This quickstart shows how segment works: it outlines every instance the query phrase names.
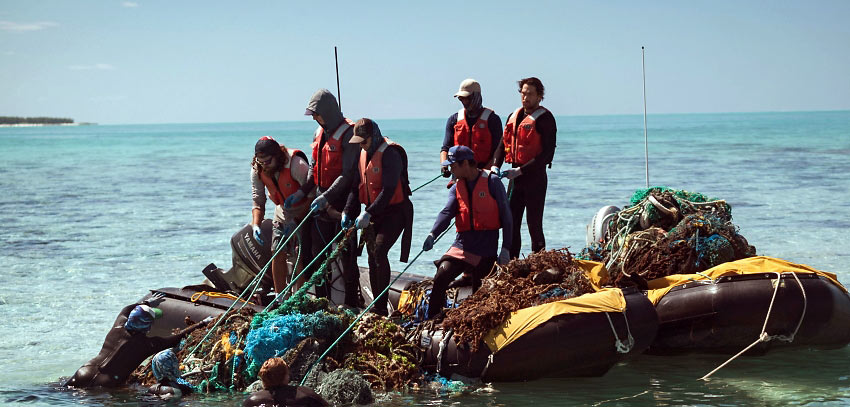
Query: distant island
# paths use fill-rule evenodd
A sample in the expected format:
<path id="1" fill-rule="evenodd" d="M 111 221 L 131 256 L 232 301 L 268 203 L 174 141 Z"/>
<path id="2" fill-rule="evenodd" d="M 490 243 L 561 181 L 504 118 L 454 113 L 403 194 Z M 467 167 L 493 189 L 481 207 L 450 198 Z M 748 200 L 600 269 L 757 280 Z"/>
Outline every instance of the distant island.
<path id="1" fill-rule="evenodd" d="M 0 126 L 38 126 L 61 125 L 65 126 L 82 125 L 91 125 L 95 123 L 87 123 L 83 122 L 79 123 L 75 123 L 73 119 L 67 118 L 39 117 L 28 117 L 6 116 L 0 116 Z"/>

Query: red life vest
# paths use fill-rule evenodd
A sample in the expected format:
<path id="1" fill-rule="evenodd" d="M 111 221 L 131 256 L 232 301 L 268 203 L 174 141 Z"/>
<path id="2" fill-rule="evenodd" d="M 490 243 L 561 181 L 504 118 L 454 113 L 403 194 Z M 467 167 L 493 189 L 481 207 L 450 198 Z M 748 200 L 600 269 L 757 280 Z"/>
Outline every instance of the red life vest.
<path id="1" fill-rule="evenodd" d="M 261 170 L 258 171 L 260 177 L 268 192 L 270 199 L 277 205 L 282 205 L 286 198 L 300 189 L 301 184 L 292 177 L 291 172 L 291 167 L 293 159 L 296 155 L 307 161 L 307 157 L 302 151 L 295 149 L 286 149 L 282 146 L 280 151 L 285 152 L 289 155 L 289 159 L 284 167 L 280 168 L 278 176 L 277 182 L 271 177 Z M 299 203 L 294 206 L 298 207 L 307 203 L 307 199 L 302 199 Z"/>
<path id="2" fill-rule="evenodd" d="M 484 108 L 476 122 L 470 127 L 465 118 L 465 109 L 460 109 L 457 117 L 457 121 L 454 127 L 454 145 L 463 145 L 469 147 L 474 151 L 474 158 L 476 162 L 483 165 L 490 161 L 492 144 L 492 137 L 489 130 L 488 121 L 490 115 L 494 112 L 488 108 Z"/>
<path id="3" fill-rule="evenodd" d="M 359 192 L 359 199 L 361 203 L 369 205 L 376 200 L 382 189 L 382 157 L 387 148 L 391 146 L 399 149 L 402 154 L 403 161 L 406 161 L 406 154 L 403 148 L 398 144 L 385 137 L 384 142 L 373 154 L 371 158 L 367 163 L 367 152 L 362 149 L 359 162 L 360 179 Z M 405 164 L 389 205 L 401 203 L 404 199 L 405 195 L 403 185 L 407 179 L 406 168 Z"/>
<path id="4" fill-rule="evenodd" d="M 342 173 L 342 138 L 344 133 L 355 124 L 346 117 L 333 133 L 327 140 L 322 141 L 324 131 L 321 126 L 316 130 L 314 140 L 312 144 L 313 172 L 313 176 L 315 184 L 324 189 L 328 188 Z M 319 156 L 319 148 L 321 145 L 321 156 Z"/>
<path id="5" fill-rule="evenodd" d="M 522 165 L 528 162 L 542 152 L 542 143 L 540 134 L 536 131 L 535 121 L 548 110 L 541 106 L 531 114 L 525 116 L 518 127 L 516 121 L 518 116 L 522 108 L 517 109 L 511 116 L 506 124 L 503 137 L 505 152 L 505 162 Z"/>
<path id="6" fill-rule="evenodd" d="M 456 196 L 458 203 L 458 212 L 456 216 L 456 232 L 462 232 L 473 230 L 497 230 L 501 228 L 498 204 L 489 191 L 489 172 L 483 171 L 479 171 L 480 174 L 470 195 L 466 181 L 459 179 L 456 183 Z"/>

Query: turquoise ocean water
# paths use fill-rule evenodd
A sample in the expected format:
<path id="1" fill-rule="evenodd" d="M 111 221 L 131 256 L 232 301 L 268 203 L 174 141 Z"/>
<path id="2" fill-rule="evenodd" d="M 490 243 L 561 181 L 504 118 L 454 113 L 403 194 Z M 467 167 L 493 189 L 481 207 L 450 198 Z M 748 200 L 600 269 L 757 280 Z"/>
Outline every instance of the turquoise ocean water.
<path id="1" fill-rule="evenodd" d="M 202 268 L 211 262 L 227 269 L 230 265 L 229 237 L 250 220 L 249 164 L 257 138 L 268 134 L 292 147 L 308 150 L 314 122 L 0 128 L 0 362 L 0 404 L 61 405 L 136 405 L 144 401 L 137 391 L 70 391 L 58 384 L 99 351 L 103 338 L 121 307 L 137 300 L 150 289 L 199 283 Z M 850 282 L 850 112 L 657 115 L 649 116 L 650 183 L 698 192 L 727 200 L 733 207 L 734 221 L 759 254 L 779 257 L 836 273 L 844 284 Z M 387 395 L 378 406 L 422 405 L 506 406 L 521 405 L 702 405 L 707 406 L 850 405 L 850 348 L 830 351 L 788 350 L 738 359 L 705 383 L 695 380 L 727 359 L 723 355 L 640 356 L 614 367 L 603 377 L 495 384 L 454 395 L 430 391 Z M 635 189 L 645 187 L 643 116 L 597 116 L 593 117 L 559 117 L 558 147 L 550 174 L 544 225 L 548 248 L 568 247 L 576 253 L 584 246 L 585 225 L 602 205 L 625 205 Z M 380 121 L 383 134 L 402 144 L 410 155 L 410 182 L 414 188 L 438 174 L 438 154 L 445 119 Z M 414 255 L 446 198 L 443 178 L 415 193 Z M 181 405 L 240 405 L 244 394 L 187 397 Z M 433 258 L 449 247 L 447 238 L 410 268 L 413 273 L 434 275 Z M 524 231 L 524 253 L 529 251 L 528 235 Z"/>

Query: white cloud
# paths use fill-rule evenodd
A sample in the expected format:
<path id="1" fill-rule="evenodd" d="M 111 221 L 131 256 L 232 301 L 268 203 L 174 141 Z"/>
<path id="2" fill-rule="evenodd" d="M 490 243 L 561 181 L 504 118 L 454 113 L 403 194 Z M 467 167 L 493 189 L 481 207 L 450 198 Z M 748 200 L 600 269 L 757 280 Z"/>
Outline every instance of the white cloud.
<path id="1" fill-rule="evenodd" d="M 10 21 L 0 21 L 0 30 L 10 31 L 17 32 L 22 32 L 35 31 L 42 30 L 46 28 L 57 26 L 58 24 L 54 22 L 46 21 L 27 23 L 22 23 Z"/>
<path id="2" fill-rule="evenodd" d="M 133 8 L 138 7 L 138 3 L 130 1 L 124 1 L 123 3 L 122 1 L 122 6 L 128 8 Z"/>
<path id="3" fill-rule="evenodd" d="M 109 64 L 100 63 L 90 65 L 75 65 L 69 66 L 69 69 L 74 70 L 112 70 L 115 68 Z"/>

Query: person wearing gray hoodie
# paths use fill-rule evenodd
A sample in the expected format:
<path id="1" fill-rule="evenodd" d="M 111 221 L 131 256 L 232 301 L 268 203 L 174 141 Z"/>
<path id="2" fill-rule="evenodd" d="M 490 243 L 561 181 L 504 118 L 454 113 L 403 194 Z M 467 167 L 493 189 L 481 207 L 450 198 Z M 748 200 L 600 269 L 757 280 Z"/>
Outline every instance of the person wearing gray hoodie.
<path id="1" fill-rule="evenodd" d="M 311 164 L 307 177 L 307 182 L 301 185 L 301 189 L 285 200 L 284 208 L 292 207 L 316 188 L 316 196 L 310 207 L 315 215 L 312 224 L 312 256 L 316 256 L 340 230 L 341 213 L 345 207 L 348 191 L 352 182 L 357 176 L 357 162 L 359 158 L 359 147 L 349 143 L 353 133 L 353 122 L 343 116 L 336 99 L 332 93 L 326 89 L 321 89 L 315 92 L 308 103 L 305 115 L 311 116 L 319 125 L 314 135 Z M 360 305 L 359 272 L 356 262 L 356 240 L 353 236 L 341 244 L 348 245 L 348 249 L 343 251 L 338 260 L 345 284 L 345 304 L 355 307 Z M 321 296 L 328 296 L 330 292 L 326 284 L 317 287 L 317 293 Z"/>

